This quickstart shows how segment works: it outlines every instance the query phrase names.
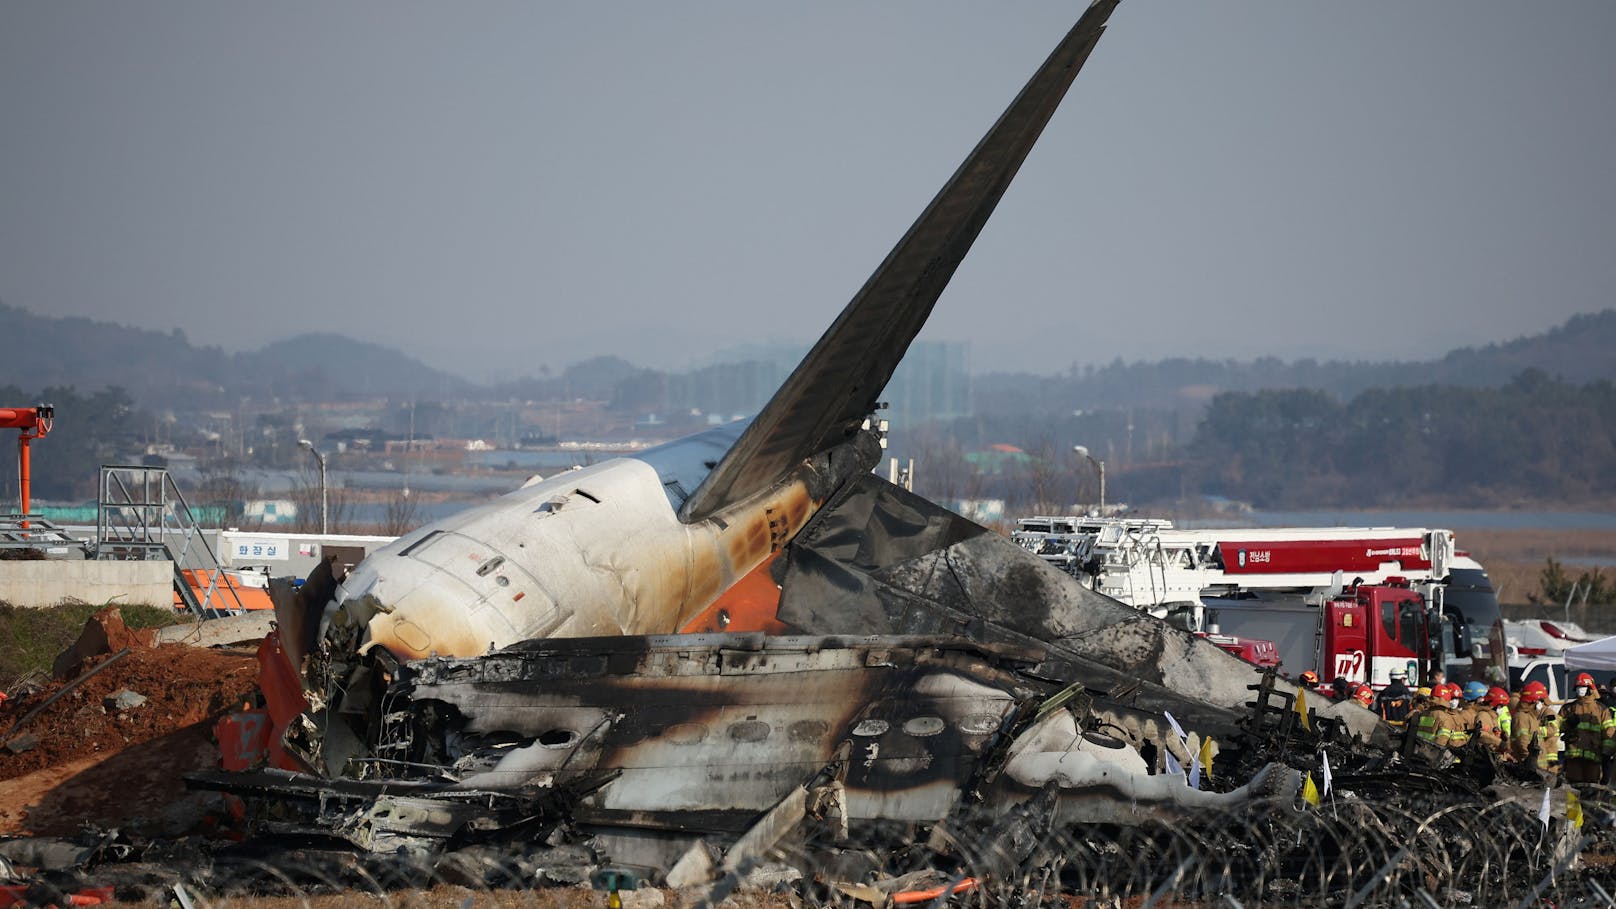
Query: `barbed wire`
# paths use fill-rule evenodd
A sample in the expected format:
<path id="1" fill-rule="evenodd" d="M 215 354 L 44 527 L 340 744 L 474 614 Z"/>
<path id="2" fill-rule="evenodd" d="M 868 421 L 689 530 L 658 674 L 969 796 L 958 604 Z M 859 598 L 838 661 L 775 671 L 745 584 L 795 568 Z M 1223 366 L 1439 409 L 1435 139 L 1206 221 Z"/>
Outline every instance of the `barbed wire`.
<path id="1" fill-rule="evenodd" d="M 1347 792 L 1327 796 L 1315 807 L 1292 797 L 1250 802 L 1238 809 L 1157 818 L 1138 825 L 1064 823 L 1055 820 L 1053 795 L 1017 806 L 982 806 L 956 815 L 944 826 L 884 825 L 836 844 L 813 832 L 781 845 L 768 874 L 734 896 L 736 907 L 753 906 L 768 887 L 780 892 L 785 904 L 813 908 L 890 904 L 905 880 L 928 872 L 938 895 L 920 903 L 993 909 L 1072 906 L 1379 907 L 1616 906 L 1616 791 L 1579 785 L 1581 826 L 1565 818 L 1567 787 L 1550 792 L 1556 817 L 1539 818 L 1543 790 L 1517 789 L 1494 800 L 1436 794 L 1370 800 Z M 271 849 L 263 844 L 213 854 L 176 877 L 190 907 L 250 906 L 264 897 L 290 898 L 296 906 L 342 905 L 344 899 L 387 907 L 465 904 L 457 894 L 489 894 L 496 905 L 563 905 L 572 903 L 554 888 L 587 884 L 603 860 L 586 849 L 558 850 L 540 844 L 488 844 L 433 855 L 383 855 L 312 846 Z M 680 893 L 659 903 L 673 905 L 700 902 L 701 893 Z M 900 904 L 914 904 L 931 891 L 917 885 Z"/>

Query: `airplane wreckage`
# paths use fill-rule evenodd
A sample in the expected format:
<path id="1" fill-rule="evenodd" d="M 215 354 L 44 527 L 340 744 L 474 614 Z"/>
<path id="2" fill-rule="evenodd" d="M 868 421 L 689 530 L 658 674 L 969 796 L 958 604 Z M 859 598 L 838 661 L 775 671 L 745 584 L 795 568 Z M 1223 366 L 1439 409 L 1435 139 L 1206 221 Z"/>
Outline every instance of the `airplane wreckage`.
<path id="1" fill-rule="evenodd" d="M 871 474 L 882 452 L 871 418 L 892 372 L 1100 37 L 1117 0 L 1095 0 L 772 399 L 752 420 L 544 480 L 405 536 L 338 578 L 318 570 L 262 649 L 265 701 L 274 726 L 267 768 L 193 775 L 191 785 L 239 796 L 256 833 L 330 837 L 372 853 L 426 856 L 495 845 L 509 856 L 587 849 L 581 865 L 629 868 L 650 881 L 717 886 L 785 854 L 800 865 L 846 861 L 859 844 L 925 841 L 935 856 L 987 841 L 971 874 L 1026 858 L 1028 832 L 1089 824 L 1126 829 L 1295 800 L 1322 747 L 1332 749 L 1342 776 L 1396 761 L 1385 725 L 1350 703 L 1295 710 L 1296 688 L 1195 636 L 1094 592 L 1003 537 Z M 1205 789 L 1160 768 L 1193 768 Z"/>

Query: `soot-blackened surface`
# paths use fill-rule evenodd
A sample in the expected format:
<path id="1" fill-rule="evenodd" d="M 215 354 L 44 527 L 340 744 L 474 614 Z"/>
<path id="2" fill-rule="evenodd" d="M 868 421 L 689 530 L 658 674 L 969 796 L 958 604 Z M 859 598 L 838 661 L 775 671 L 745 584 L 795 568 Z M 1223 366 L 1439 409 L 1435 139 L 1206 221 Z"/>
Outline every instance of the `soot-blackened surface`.
<path id="1" fill-rule="evenodd" d="M 1049 648 L 1051 669 L 1064 673 L 1054 681 L 1079 681 L 1095 694 L 1128 691 L 1126 708 L 1171 712 L 1183 722 L 1198 718 L 1205 725 L 1233 729 L 1237 715 L 1190 692 L 1176 692 L 1163 686 L 1163 645 L 1166 634 L 1184 634 L 1087 588 L 1014 543 L 932 503 L 872 476 L 825 507 L 786 551 L 787 567 L 783 575 L 780 619 L 802 633 L 870 634 L 956 634 L 983 643 L 1005 643 Z"/>

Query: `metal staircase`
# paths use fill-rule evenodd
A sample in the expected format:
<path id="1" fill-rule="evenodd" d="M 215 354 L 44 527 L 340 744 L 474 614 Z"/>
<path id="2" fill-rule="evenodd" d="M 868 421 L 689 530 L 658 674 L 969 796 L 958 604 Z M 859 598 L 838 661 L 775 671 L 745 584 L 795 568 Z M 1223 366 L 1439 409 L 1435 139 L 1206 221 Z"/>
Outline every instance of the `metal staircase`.
<path id="1" fill-rule="evenodd" d="M 240 611 L 244 608 L 232 584 L 221 584 L 221 566 L 196 516 L 166 469 L 140 466 L 103 466 L 100 472 L 96 558 L 115 560 L 169 559 L 173 564 L 175 594 L 198 619 L 214 616 L 219 610 Z M 186 576 L 186 570 L 206 582 L 199 591 Z"/>

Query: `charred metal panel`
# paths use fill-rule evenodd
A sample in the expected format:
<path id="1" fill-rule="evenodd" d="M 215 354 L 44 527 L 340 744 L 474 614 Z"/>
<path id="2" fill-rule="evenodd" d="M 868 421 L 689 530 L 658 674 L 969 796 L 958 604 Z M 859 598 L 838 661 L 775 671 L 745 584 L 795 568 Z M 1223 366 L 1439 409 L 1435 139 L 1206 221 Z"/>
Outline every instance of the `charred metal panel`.
<path id="1" fill-rule="evenodd" d="M 1300 783 L 1299 774 L 1274 765 L 1260 770 L 1251 781 L 1227 794 L 1187 788 L 1184 777 L 1176 774 L 1149 775 L 1143 761 L 1121 741 L 1079 728 L 1068 711 L 1055 711 L 1046 716 L 1012 743 L 999 791 L 1008 802 L 1028 801 L 1053 785 L 1059 796 L 1054 817 L 1063 823 L 1137 824 L 1160 818 L 1164 806 L 1173 810 L 1215 808 L 1235 800 L 1292 794 Z"/>
<path id="2" fill-rule="evenodd" d="M 1254 784 L 1225 794 L 1190 790 L 1181 776 L 1154 776 L 1137 750 L 1094 724 L 1103 715 L 1143 716 L 1131 708 L 1031 675 L 1050 666 L 1045 648 L 979 644 L 959 638 L 717 635 L 538 640 L 471 659 L 433 658 L 404 665 L 380 699 L 382 714 L 374 755 L 348 765 L 364 779 L 330 781 L 291 776 L 278 788 L 242 776 L 218 787 L 252 797 L 259 813 L 287 832 L 324 831 L 371 850 L 431 850 L 449 841 L 578 823 L 617 848 L 665 866 L 698 834 L 723 838 L 749 830 L 761 841 L 772 841 L 810 813 L 792 807 L 795 793 L 832 839 L 871 825 L 942 822 L 968 808 L 1044 800 L 1055 819 L 1129 823 L 1239 803 L 1294 781 L 1294 774 L 1260 773 Z"/>
<path id="3" fill-rule="evenodd" d="M 923 820 L 943 816 L 960 798 L 960 782 L 974 775 L 981 752 L 1033 689 L 999 663 L 1006 655 L 957 643 L 925 647 L 903 640 L 694 635 L 651 639 L 621 638 L 560 640 L 531 644 L 472 660 L 428 660 L 403 668 L 398 688 L 414 712 L 431 714 L 416 759 L 440 757 L 466 788 L 503 790 L 565 781 L 573 775 L 608 767 L 620 775 L 589 804 L 605 811 L 675 812 L 718 810 L 763 811 L 830 761 L 845 741 L 853 744 L 845 779 L 852 816 Z"/>
<path id="4" fill-rule="evenodd" d="M 1261 680 L 1261 669 L 1169 624 L 1088 589 L 1009 540 L 877 477 L 865 476 L 822 510 L 786 551 L 779 618 L 795 631 L 879 634 L 951 633 L 986 642 L 1005 641 L 1046 643 L 1061 673 L 1097 692 L 1132 690 L 1127 703 L 1148 713 L 1170 712 L 1187 724 L 1193 721 L 1227 727 L 1251 698 L 1250 689 Z M 1339 712 L 1357 734 L 1370 736 L 1379 724 L 1367 711 Z"/>

